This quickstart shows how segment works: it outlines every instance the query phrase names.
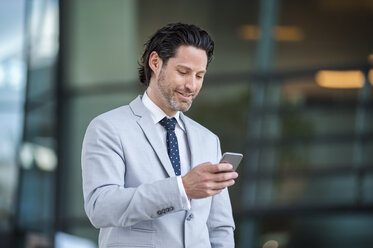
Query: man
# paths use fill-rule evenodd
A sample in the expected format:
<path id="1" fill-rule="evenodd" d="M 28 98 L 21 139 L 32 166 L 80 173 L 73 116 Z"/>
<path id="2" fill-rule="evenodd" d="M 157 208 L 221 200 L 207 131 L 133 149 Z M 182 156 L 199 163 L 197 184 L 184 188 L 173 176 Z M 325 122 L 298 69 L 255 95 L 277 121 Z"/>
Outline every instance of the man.
<path id="1" fill-rule="evenodd" d="M 181 113 L 187 111 L 200 90 L 207 67 L 213 56 L 214 44 L 208 33 L 195 26 L 177 23 L 167 25 L 156 32 L 146 44 L 139 73 L 140 79 L 147 87 L 143 96 L 139 96 L 128 105 L 120 107 L 96 117 L 89 125 L 83 143 L 82 157 L 83 187 L 86 213 L 94 226 L 100 228 L 99 247 L 204 247 L 234 247 L 234 225 L 227 187 L 233 185 L 237 174 L 229 163 L 219 163 L 221 156 L 220 144 L 216 135 Z"/>

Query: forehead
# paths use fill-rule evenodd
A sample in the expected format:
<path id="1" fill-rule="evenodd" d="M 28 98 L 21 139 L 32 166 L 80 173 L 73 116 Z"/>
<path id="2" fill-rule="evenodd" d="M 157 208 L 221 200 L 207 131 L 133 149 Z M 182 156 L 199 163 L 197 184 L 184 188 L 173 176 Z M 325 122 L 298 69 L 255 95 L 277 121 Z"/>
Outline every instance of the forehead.
<path id="1" fill-rule="evenodd" d="M 183 45 L 178 47 L 176 51 L 175 56 L 169 59 L 169 64 L 170 62 L 173 64 L 177 66 L 178 65 L 186 66 L 197 70 L 205 70 L 207 66 L 207 55 L 205 50 L 191 46 L 187 46 Z"/>

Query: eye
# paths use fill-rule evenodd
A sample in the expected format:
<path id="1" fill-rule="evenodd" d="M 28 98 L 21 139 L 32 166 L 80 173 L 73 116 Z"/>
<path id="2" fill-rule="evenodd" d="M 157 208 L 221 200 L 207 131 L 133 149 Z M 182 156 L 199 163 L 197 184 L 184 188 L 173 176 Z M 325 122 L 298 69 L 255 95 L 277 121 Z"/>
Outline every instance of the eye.
<path id="1" fill-rule="evenodd" d="M 203 75 L 198 75 L 196 76 L 198 79 L 202 79 L 203 77 Z"/>
<path id="2" fill-rule="evenodd" d="M 185 75 L 188 74 L 184 71 L 178 71 L 181 75 Z"/>

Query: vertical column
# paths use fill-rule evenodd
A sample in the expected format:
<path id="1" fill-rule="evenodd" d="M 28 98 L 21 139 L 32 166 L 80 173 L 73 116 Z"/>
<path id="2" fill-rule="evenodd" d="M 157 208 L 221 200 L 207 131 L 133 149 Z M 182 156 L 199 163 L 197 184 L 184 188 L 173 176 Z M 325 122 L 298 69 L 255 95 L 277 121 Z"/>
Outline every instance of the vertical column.
<path id="1" fill-rule="evenodd" d="M 365 104 L 368 103 L 371 98 L 371 90 L 369 82 L 368 69 L 365 74 L 365 82 L 363 87 L 359 90 L 358 101 L 356 112 L 355 123 L 355 142 L 353 148 L 353 163 L 355 166 L 357 178 L 356 179 L 356 203 L 360 205 L 363 200 L 363 180 L 364 150 L 363 152 L 364 145 L 362 141 L 362 137 L 364 133 L 367 129 L 367 116 Z"/>
<path id="2" fill-rule="evenodd" d="M 59 231 L 67 231 L 71 234 L 81 236 L 85 228 L 90 227 L 83 208 L 83 200 L 80 156 L 82 142 L 86 128 L 96 110 L 92 108 L 92 104 L 99 104 L 106 101 L 110 102 L 110 96 L 88 97 L 81 93 L 93 86 L 98 86 L 103 88 L 115 85 L 128 84 L 136 82 L 137 76 L 137 60 L 138 34 L 137 25 L 138 19 L 137 0 L 124 1 L 120 0 L 102 1 L 71 0 L 69 1 L 61 1 L 61 36 L 59 75 L 59 115 L 58 119 L 59 131 L 59 163 L 60 167 L 57 180 L 59 187 L 57 194 L 58 214 L 60 220 L 58 224 Z M 75 223 L 84 223 L 79 225 Z"/>
<path id="3" fill-rule="evenodd" d="M 274 47 L 273 36 L 273 28 L 276 22 L 278 9 L 278 0 L 260 0 L 260 7 L 259 24 L 261 36 L 257 46 L 256 63 L 256 70 L 260 75 L 264 75 L 272 70 L 272 60 Z M 279 91 L 274 89 L 270 90 L 271 94 L 266 93 L 266 83 L 258 81 L 253 82 L 250 107 L 252 113 L 256 114 L 249 117 L 249 127 L 247 131 L 247 143 L 261 140 L 265 131 L 263 129 L 264 115 L 260 112 L 266 102 L 266 98 L 278 95 Z M 255 247 L 256 243 L 257 229 L 255 221 L 246 219 L 242 223 L 241 227 L 240 242 L 240 247 Z M 257 183 L 255 179 L 245 180 L 243 185 L 242 206 L 244 210 L 247 210 L 255 204 L 257 197 Z M 260 163 L 261 147 L 247 146 L 246 158 L 245 175 L 253 174 L 257 173 Z"/>

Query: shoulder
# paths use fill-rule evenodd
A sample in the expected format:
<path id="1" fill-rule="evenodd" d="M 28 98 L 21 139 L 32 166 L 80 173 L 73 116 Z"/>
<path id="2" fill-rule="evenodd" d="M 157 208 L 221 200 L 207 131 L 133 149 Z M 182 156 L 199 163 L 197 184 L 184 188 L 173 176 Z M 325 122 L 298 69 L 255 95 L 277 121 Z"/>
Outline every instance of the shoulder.
<path id="1" fill-rule="evenodd" d="M 112 121 L 111 122 L 124 119 L 128 119 L 131 116 L 133 116 L 133 114 L 130 108 L 129 109 L 129 105 L 126 105 L 110 110 L 99 115 L 92 120 Z"/>
<path id="2" fill-rule="evenodd" d="M 132 112 L 127 104 L 123 106 L 119 107 L 100 114 L 93 119 L 92 122 L 109 122 L 113 123 L 126 119 L 132 115 Z"/>
<path id="3" fill-rule="evenodd" d="M 116 129 L 120 129 L 120 127 L 124 127 L 132 122 L 136 123 L 136 119 L 128 104 L 123 106 L 119 107 L 103 113 L 95 117 L 90 123 L 88 127 L 89 128 L 95 128 Z"/>

